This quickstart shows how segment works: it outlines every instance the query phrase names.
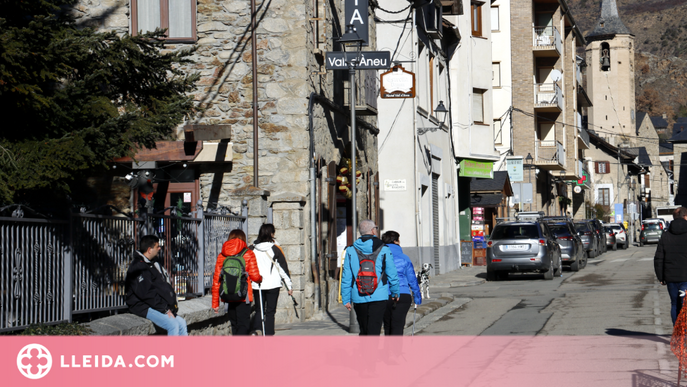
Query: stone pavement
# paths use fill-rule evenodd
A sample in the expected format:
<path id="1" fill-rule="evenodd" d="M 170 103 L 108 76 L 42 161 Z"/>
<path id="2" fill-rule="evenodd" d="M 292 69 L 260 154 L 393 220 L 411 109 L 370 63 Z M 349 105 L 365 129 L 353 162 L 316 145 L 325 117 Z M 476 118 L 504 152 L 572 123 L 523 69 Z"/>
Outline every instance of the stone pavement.
<path id="1" fill-rule="evenodd" d="M 454 301 L 453 295 L 444 291 L 448 288 L 468 286 L 475 286 L 485 282 L 486 274 L 486 267 L 477 267 L 473 266 L 460 269 L 430 278 L 430 299 L 423 299 L 423 304 L 417 307 L 415 319 L 416 327 L 422 318 L 442 307 Z M 331 336 L 358 335 L 348 333 L 350 316 L 350 312 L 341 304 L 337 304 L 327 312 L 313 318 L 308 321 L 288 324 L 278 324 L 275 330 L 276 336 Z M 406 319 L 406 335 L 410 334 L 413 323 L 413 308 L 411 308 Z"/>

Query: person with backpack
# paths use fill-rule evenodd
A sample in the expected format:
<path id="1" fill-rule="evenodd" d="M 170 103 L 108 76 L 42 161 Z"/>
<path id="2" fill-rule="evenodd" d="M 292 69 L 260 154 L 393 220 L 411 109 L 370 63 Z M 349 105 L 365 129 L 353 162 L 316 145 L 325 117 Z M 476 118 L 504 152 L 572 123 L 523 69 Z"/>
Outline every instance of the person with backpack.
<path id="1" fill-rule="evenodd" d="M 290 277 L 288 265 L 283 251 L 279 246 L 275 239 L 275 228 L 273 224 L 263 224 L 259 230 L 258 236 L 254 244 L 253 249 L 257 262 L 258 267 L 263 279 L 262 284 L 253 283 L 253 297 L 260 306 L 255 316 L 254 325 L 254 331 L 262 331 L 262 324 L 264 321 L 264 330 L 263 335 L 269 336 L 275 334 L 275 317 L 278 299 L 282 283 L 286 286 L 289 296 L 293 295 L 292 284 Z"/>
<path id="2" fill-rule="evenodd" d="M 139 249 L 135 253 L 127 272 L 125 280 L 126 288 L 126 302 L 131 313 L 150 320 L 156 325 L 167 331 L 168 336 L 188 336 L 186 322 L 182 317 L 177 315 L 178 310 L 177 297 L 167 272 L 156 259 L 161 249 L 158 236 L 152 235 L 147 235 L 140 238 Z"/>
<path id="3" fill-rule="evenodd" d="M 413 298 L 416 305 L 421 305 L 422 298 L 415 271 L 413 265 L 408 256 L 404 254 L 400 245 L 400 234 L 395 231 L 387 231 L 382 236 L 383 241 L 391 251 L 399 279 L 400 296 L 397 302 L 394 302 L 389 291 L 389 298 L 387 302 L 384 318 L 384 331 L 386 336 L 393 335 L 403 335 L 406 318 L 408 312 Z M 411 289 L 413 297 L 411 299 Z"/>
<path id="4" fill-rule="evenodd" d="M 351 310 L 351 301 L 356 313 L 361 335 L 380 335 L 387 302 L 390 294 L 393 303 L 399 300 L 399 280 L 391 250 L 376 235 L 378 228 L 372 220 L 363 220 L 358 227 L 361 237 L 354 242 L 353 246 L 347 248 L 343 265 L 341 284 L 342 300 L 347 309 Z"/>
<path id="5" fill-rule="evenodd" d="M 223 244 L 221 253 L 217 256 L 212 288 L 212 307 L 215 313 L 219 312 L 219 299 L 228 304 L 227 314 L 231 325 L 232 335 L 248 335 L 250 331 L 251 302 L 253 301 L 252 282 L 259 283 L 263 281 L 253 251 L 247 248 L 245 232 L 236 228 L 230 232 L 227 241 Z"/>

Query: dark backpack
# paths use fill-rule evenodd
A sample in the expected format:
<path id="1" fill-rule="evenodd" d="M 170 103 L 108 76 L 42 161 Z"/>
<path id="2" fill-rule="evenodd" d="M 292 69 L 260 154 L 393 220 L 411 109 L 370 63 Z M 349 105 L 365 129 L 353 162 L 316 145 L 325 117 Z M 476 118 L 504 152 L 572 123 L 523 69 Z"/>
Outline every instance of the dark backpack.
<path id="1" fill-rule="evenodd" d="M 244 255 L 248 250 L 244 248 L 238 255 L 228 256 L 224 260 L 220 276 L 220 297 L 224 302 L 237 301 L 242 301 L 246 298 L 248 291 L 248 274 L 246 270 L 246 265 Z"/>
<path id="2" fill-rule="evenodd" d="M 359 261 L 359 269 L 356 281 L 359 293 L 362 295 L 370 295 L 374 293 L 378 285 L 378 278 L 376 272 L 376 259 L 384 246 L 383 244 L 370 255 L 364 254 L 356 248 L 354 249 L 357 253 Z"/>

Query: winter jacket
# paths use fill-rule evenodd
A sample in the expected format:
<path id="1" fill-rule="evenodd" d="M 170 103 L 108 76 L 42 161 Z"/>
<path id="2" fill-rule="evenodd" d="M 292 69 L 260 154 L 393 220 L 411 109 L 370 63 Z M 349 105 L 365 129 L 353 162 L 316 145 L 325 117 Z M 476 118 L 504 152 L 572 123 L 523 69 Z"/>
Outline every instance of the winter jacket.
<path id="1" fill-rule="evenodd" d="M 416 305 L 421 305 L 422 301 L 421 293 L 417 281 L 416 273 L 415 273 L 413 265 L 408 256 L 403 253 L 401 246 L 394 244 L 387 244 L 387 246 L 391 251 L 399 280 L 399 292 L 402 294 L 410 294 L 411 288 L 414 299 Z M 392 295 L 390 291 L 388 295 Z"/>
<path id="2" fill-rule="evenodd" d="M 240 239 L 231 239 L 223 244 L 221 253 L 218 255 L 213 278 L 212 293 L 212 307 L 215 308 L 219 307 L 220 303 L 219 304 L 220 299 L 219 294 L 221 285 L 220 280 L 221 271 L 226 257 L 230 256 L 239 255 L 243 249 L 247 249 L 246 243 Z M 246 263 L 246 270 L 248 273 L 249 278 L 248 285 L 248 292 L 249 302 L 253 301 L 251 281 L 262 282 L 262 277 L 259 272 L 255 257 L 255 256 L 249 248 L 243 257 Z M 245 298 L 244 301 L 239 302 L 245 302 Z"/>
<path id="3" fill-rule="evenodd" d="M 175 316 L 178 310 L 177 301 L 177 297 L 174 288 L 169 281 L 169 277 L 165 269 L 157 263 L 149 260 L 138 251 L 134 253 L 133 259 L 128 269 L 125 281 L 126 287 L 126 302 L 131 313 L 146 318 L 149 307 L 161 313 L 165 313 L 170 309 Z"/>
<path id="4" fill-rule="evenodd" d="M 344 260 L 341 284 L 341 290 L 342 300 L 344 305 L 352 302 L 358 304 L 377 301 L 388 300 L 389 295 L 396 297 L 399 295 L 399 280 L 391 251 L 380 239 L 373 235 L 364 235 L 355 241 L 352 247 L 347 248 Z M 372 295 L 361 295 L 358 290 L 356 281 L 360 264 L 356 248 L 364 254 L 372 254 L 379 246 L 383 246 L 375 262 L 375 268 L 378 280 L 378 285 Z"/>
<path id="5" fill-rule="evenodd" d="M 678 218 L 673 221 L 667 231 L 664 232 L 658 244 L 654 259 L 654 266 L 657 279 L 661 282 L 687 282 L 687 220 Z"/>
<path id="6" fill-rule="evenodd" d="M 261 284 L 254 283 L 252 288 L 266 290 L 280 288 L 282 285 L 282 278 L 286 284 L 288 290 L 292 290 L 292 282 L 289 275 L 288 265 L 283 252 L 278 244 L 270 242 L 263 242 L 254 245 L 253 249 L 257 262 L 259 270 L 263 280 Z"/>

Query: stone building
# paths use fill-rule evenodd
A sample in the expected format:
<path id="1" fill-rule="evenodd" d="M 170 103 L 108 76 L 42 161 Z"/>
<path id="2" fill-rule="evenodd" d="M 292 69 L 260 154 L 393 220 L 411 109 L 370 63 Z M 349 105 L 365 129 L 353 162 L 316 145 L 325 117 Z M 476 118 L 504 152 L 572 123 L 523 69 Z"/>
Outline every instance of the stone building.
<path id="1" fill-rule="evenodd" d="M 301 308 L 300 319 L 306 319 L 327 308 L 337 291 L 336 278 L 337 236 L 344 245 L 351 243 L 351 199 L 346 197 L 346 187 L 337 185 L 337 176 L 343 177 L 350 153 L 351 135 L 349 117 L 347 71 L 326 71 L 324 52 L 344 50 L 335 40 L 344 33 L 344 0 L 297 2 L 275 0 L 259 3 L 256 10 L 256 29 L 251 28 L 250 2 L 215 0 L 146 1 L 140 0 L 82 0 L 74 12 L 80 21 L 100 29 L 135 34 L 139 31 L 168 28 L 167 50 L 186 50 L 198 46 L 186 71 L 202 75 L 193 96 L 201 110 L 193 120 L 177 128 L 175 139 L 158 143 L 158 150 L 140 151 L 135 164 L 128 160 L 117 160 L 125 168 L 143 168 L 154 176 L 156 209 L 183 202 L 185 212 L 195 211 L 199 199 L 205 210 L 222 210 L 239 213 L 243 201 L 247 202 L 249 239 L 253 240 L 261 224 L 271 220 L 277 228 L 276 238 L 285 249 L 295 287 L 294 294 Z M 377 118 L 376 99 L 377 71 L 359 72 L 357 113 L 357 168 L 360 173 L 357 200 L 357 218 L 378 220 Z M 280 297 L 277 321 L 295 321 L 296 317 L 289 297 Z M 375 8 L 368 7 L 369 42 L 362 50 L 376 50 Z M 129 205 L 136 209 L 135 194 Z"/>
<path id="2" fill-rule="evenodd" d="M 506 156 L 520 156 L 524 161 L 523 191 L 531 192 L 532 203 L 519 210 L 539 210 L 551 215 L 568 214 L 577 218 L 585 216 L 585 198 L 590 187 L 586 178 L 589 174 L 584 163 L 585 150 L 590 146 L 588 134 L 583 124 L 583 112 L 591 104 L 583 86 L 581 74 L 584 64 L 576 55 L 577 48 L 584 46 L 585 42 L 565 1 L 522 0 L 498 1 L 493 4 L 500 19 L 500 32 L 494 35 L 493 57 L 501 71 L 499 90 L 495 89 L 494 117 L 501 117 L 494 128 L 495 138 L 500 155 L 499 170 L 506 170 Z M 513 179 L 514 188 L 520 184 Z"/>

